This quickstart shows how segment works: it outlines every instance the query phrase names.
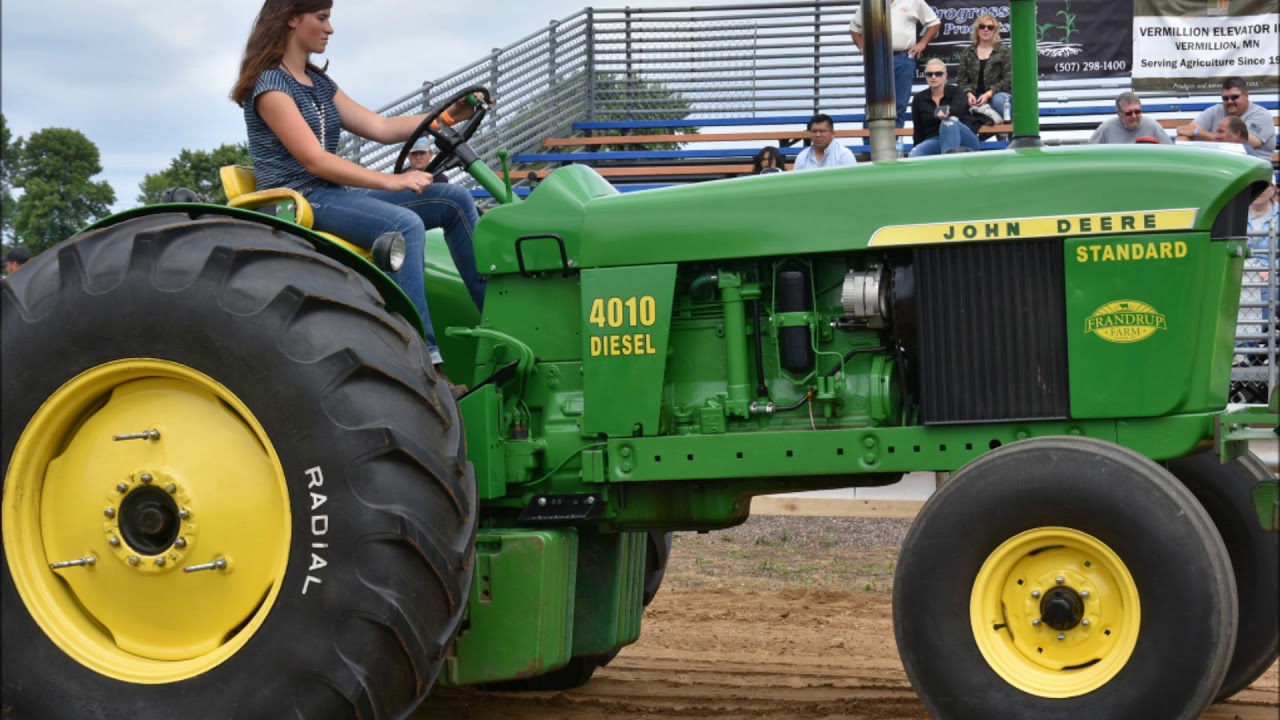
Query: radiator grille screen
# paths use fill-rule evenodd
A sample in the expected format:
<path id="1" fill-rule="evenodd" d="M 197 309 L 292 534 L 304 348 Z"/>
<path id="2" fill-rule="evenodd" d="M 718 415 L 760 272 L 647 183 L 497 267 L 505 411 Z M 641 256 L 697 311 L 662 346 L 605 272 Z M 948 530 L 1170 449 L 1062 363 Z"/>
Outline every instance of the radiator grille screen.
<path id="1" fill-rule="evenodd" d="M 957 246 L 919 248 L 915 255 L 919 301 L 919 378 L 922 421 L 935 424 L 1066 418 L 1069 413 L 1065 312 L 1063 241 L 992 242 Z"/>

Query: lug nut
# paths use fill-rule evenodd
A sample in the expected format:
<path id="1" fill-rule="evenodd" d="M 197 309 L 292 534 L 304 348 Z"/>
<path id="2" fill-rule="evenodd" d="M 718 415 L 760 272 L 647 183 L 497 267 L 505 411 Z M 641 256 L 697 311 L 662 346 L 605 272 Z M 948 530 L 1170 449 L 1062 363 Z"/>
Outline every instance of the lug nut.
<path id="1" fill-rule="evenodd" d="M 123 494 L 123 493 L 127 492 L 128 488 L 127 484 L 121 483 L 116 484 L 116 489 L 119 493 Z"/>
<path id="2" fill-rule="evenodd" d="M 1031 620 L 1031 624 L 1035 627 L 1039 627 L 1041 625 L 1042 621 L 1042 620 L 1038 618 Z"/>
<path id="3" fill-rule="evenodd" d="M 140 477 L 140 481 L 144 484 L 148 484 L 152 482 L 153 478 L 151 474 L 147 473 L 143 473 Z"/>
<path id="4" fill-rule="evenodd" d="M 112 507 L 109 507 L 104 510 L 105 517 L 110 518 L 114 518 L 116 514 L 116 510 Z"/>
<path id="5" fill-rule="evenodd" d="M 117 547 L 120 545 L 120 541 L 117 537 L 113 536 L 108 539 L 108 544 L 113 547 Z"/>
<path id="6" fill-rule="evenodd" d="M 157 557 L 154 562 L 155 566 L 159 567 L 163 567 L 165 565 L 166 561 L 164 557 Z"/>
<path id="7" fill-rule="evenodd" d="M 1087 627 L 1091 625 L 1091 621 L 1090 620 L 1086 618 L 1081 621 L 1082 626 Z"/>
<path id="8" fill-rule="evenodd" d="M 184 548 L 187 546 L 187 542 L 185 538 L 179 537 L 174 542 L 175 547 L 180 548 Z"/>
<path id="9" fill-rule="evenodd" d="M 1082 590 L 1079 595 L 1083 598 L 1088 598 L 1090 594 L 1091 593 L 1087 590 Z"/>
<path id="10" fill-rule="evenodd" d="M 1031 594 L 1032 598 L 1040 598 L 1041 594 L 1039 590 L 1033 590 Z"/>
<path id="11" fill-rule="evenodd" d="M 176 493 L 176 485 L 172 483 L 169 483 L 164 486 L 165 491 L 171 494 Z"/>
<path id="12" fill-rule="evenodd" d="M 142 561 L 139 557 L 135 555 L 129 556 L 127 561 L 129 565 L 133 566 L 137 566 Z"/>
<path id="13" fill-rule="evenodd" d="M 178 514 L 179 518 L 184 519 L 188 519 L 190 516 L 190 511 L 186 509 L 179 509 Z"/>
<path id="14" fill-rule="evenodd" d="M 1058 641 L 1064 641 L 1066 637 L 1067 636 L 1063 633 L 1059 633 L 1057 637 Z"/>
<path id="15" fill-rule="evenodd" d="M 1055 579 L 1056 584 L 1061 585 L 1065 583 L 1065 578 L 1062 576 L 1057 576 Z"/>

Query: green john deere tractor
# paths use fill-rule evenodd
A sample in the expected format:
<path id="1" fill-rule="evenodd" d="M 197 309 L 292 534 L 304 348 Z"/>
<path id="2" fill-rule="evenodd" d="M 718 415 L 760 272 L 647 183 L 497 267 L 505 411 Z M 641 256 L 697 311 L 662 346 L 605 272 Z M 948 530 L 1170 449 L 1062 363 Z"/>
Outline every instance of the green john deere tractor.
<path id="1" fill-rule="evenodd" d="M 1197 718 L 1207 705 L 1250 684 L 1277 656 L 1276 477 L 1246 449 L 1250 438 L 1273 437 L 1278 407 L 1226 410 L 1248 203 L 1269 179 L 1266 162 L 1217 153 L 1155 147 L 1037 148 L 1035 73 L 1016 74 L 1015 149 L 724 181 L 623 196 L 587 167 L 560 168 L 521 203 L 466 145 L 466 130 L 432 130 L 440 147 L 503 202 L 478 223 L 474 248 L 489 285 L 481 317 L 435 246 L 427 286 L 452 377 L 472 387 L 457 403 L 428 360 L 413 306 L 377 266 L 308 226 L 305 202 L 281 190 L 285 210 L 273 217 L 247 208 L 275 190 L 245 191 L 237 208 L 175 202 L 114 215 L 41 255 L 3 284 L 3 712 L 24 718 L 397 718 L 413 712 L 435 684 L 572 688 L 638 636 L 643 606 L 661 582 L 671 531 L 729 527 L 746 519 L 754 494 L 892 483 L 911 470 L 955 472 L 922 509 L 903 547 L 894 589 L 896 637 L 907 675 L 937 718 Z M 1034 4 L 1012 2 L 1018 68 L 1034 67 Z M 885 1 L 868 3 L 870 67 L 885 66 Z M 892 103 L 870 103 L 877 160 Z"/>

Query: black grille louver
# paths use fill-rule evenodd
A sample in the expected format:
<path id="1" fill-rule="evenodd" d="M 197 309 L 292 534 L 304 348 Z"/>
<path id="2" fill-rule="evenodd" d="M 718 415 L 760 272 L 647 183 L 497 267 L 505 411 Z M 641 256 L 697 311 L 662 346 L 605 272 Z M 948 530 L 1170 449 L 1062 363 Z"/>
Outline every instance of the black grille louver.
<path id="1" fill-rule="evenodd" d="M 1067 418 L 1070 411 L 1066 341 L 1063 240 L 1000 242 L 919 248 L 914 253 L 918 305 L 919 387 L 921 418 L 925 424 L 938 424 Z"/>
<path id="2" fill-rule="evenodd" d="M 1248 208 L 1253 199 L 1257 197 L 1268 185 L 1264 182 L 1259 182 L 1252 185 L 1229 200 L 1215 218 L 1211 231 L 1211 240 L 1220 240 L 1243 237 L 1247 235 L 1248 229 Z"/>

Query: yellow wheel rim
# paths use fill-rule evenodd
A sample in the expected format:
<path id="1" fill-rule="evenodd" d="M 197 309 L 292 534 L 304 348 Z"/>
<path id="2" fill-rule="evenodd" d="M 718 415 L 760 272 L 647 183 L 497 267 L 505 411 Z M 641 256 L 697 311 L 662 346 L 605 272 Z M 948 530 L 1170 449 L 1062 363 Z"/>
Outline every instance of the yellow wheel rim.
<path id="1" fill-rule="evenodd" d="M 37 624 L 58 647 L 94 672 L 127 682 L 153 684 L 178 681 L 205 673 L 236 653 L 261 626 L 280 589 L 288 559 L 291 514 L 282 466 L 262 426 L 235 395 L 211 378 L 184 365 L 157 359 L 120 360 L 96 367 L 70 380 L 43 403 L 18 440 L 5 478 L 2 510 L 4 550 L 19 594 Z"/>
<path id="2" fill-rule="evenodd" d="M 1127 664 L 1137 643 L 1140 621 L 1140 606 L 1137 586 L 1123 562 L 1106 544 L 1086 533 L 1063 527 L 1044 527 L 1022 532 L 1000 545 L 984 562 L 973 585 L 970 608 L 972 631 L 981 654 L 993 670 L 1011 685 L 1037 697 L 1064 698 L 1084 695 L 1105 685 Z"/>

